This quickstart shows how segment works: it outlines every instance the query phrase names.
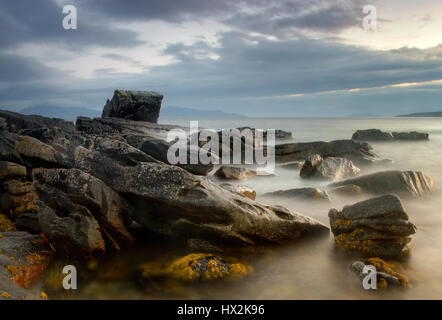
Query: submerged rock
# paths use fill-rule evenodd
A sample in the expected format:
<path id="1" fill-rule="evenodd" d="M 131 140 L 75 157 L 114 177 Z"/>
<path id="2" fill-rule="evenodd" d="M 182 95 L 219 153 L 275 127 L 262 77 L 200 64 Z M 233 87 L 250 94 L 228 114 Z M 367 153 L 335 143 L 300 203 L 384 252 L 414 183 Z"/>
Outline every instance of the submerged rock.
<path id="1" fill-rule="evenodd" d="M 337 248 L 344 252 L 361 254 L 366 256 L 375 257 L 403 257 L 409 253 L 409 244 L 411 240 L 410 236 L 416 232 L 416 226 L 410 222 L 399 198 L 394 195 L 387 195 L 360 202 L 350 206 L 345 206 L 341 212 L 332 208 L 329 212 L 331 230 L 335 236 L 335 241 Z"/>
<path id="2" fill-rule="evenodd" d="M 430 194 L 434 191 L 434 182 L 429 176 L 419 171 L 400 171 L 396 170 L 394 171 L 384 171 L 345 180 L 333 183 L 327 187 L 332 188 L 350 185 L 355 185 L 360 187 L 364 192 L 379 195 L 393 193 L 402 196 L 422 196 Z"/>
<path id="3" fill-rule="evenodd" d="M 351 140 L 362 141 L 383 141 L 404 140 L 428 140 L 430 134 L 426 133 L 420 133 L 415 131 L 411 132 L 385 132 L 378 129 L 369 129 L 365 130 L 359 130 L 354 133 Z"/>
<path id="4" fill-rule="evenodd" d="M 110 101 L 108 100 L 103 110 L 102 118 L 111 117 L 121 118 L 131 120 L 157 123 L 160 112 L 161 104 L 163 99 L 163 95 L 159 93 L 151 91 L 135 91 L 115 90 L 113 98 Z"/>
<path id="5" fill-rule="evenodd" d="M 263 194 L 263 197 L 268 197 L 287 198 L 291 198 L 303 200 L 322 200 L 331 201 L 327 191 L 322 191 L 316 188 L 310 187 L 306 187 L 304 188 L 298 188 L 285 190 L 281 190 L 267 193 Z"/>
<path id="6" fill-rule="evenodd" d="M 346 159 L 342 158 L 330 157 L 323 159 L 320 155 L 316 154 L 308 157 L 304 163 L 300 171 L 301 178 L 309 178 L 328 179 L 337 180 L 354 176 L 358 175 L 360 171 L 352 162 Z"/>
<path id="7" fill-rule="evenodd" d="M 0 299 L 39 299 L 42 297 L 41 290 L 38 286 L 38 281 L 52 259 L 53 254 L 48 245 L 41 236 L 32 236 L 25 232 L 0 232 Z"/>
<path id="8" fill-rule="evenodd" d="M 131 213 L 133 219 L 153 232 L 173 237 L 200 238 L 226 245 L 234 243 L 238 245 L 254 245 L 258 243 L 280 243 L 296 239 L 305 233 L 321 231 L 327 232 L 328 228 L 315 220 L 288 210 L 264 205 L 253 201 L 223 188 L 206 178 L 195 176 L 180 168 L 160 163 L 140 162 L 136 165 L 124 166 L 95 150 L 89 150 L 79 146 L 75 153 L 76 167 L 97 177 L 125 197 L 135 208 Z"/>
<path id="9" fill-rule="evenodd" d="M 377 273 L 377 287 L 382 289 L 392 285 L 392 286 L 396 286 L 409 287 L 409 282 L 408 278 L 404 275 L 395 270 L 398 268 L 394 265 L 383 260 L 379 258 L 369 258 L 363 262 L 361 261 L 356 261 L 350 265 L 350 270 L 352 271 L 362 280 L 368 275 L 363 273 L 363 271 L 365 266 L 375 266 Z"/>
<path id="10" fill-rule="evenodd" d="M 349 184 L 343 186 L 337 187 L 330 189 L 326 190 L 332 195 L 352 197 L 355 197 L 363 195 L 363 189 L 356 185 Z"/>
<path id="11" fill-rule="evenodd" d="M 256 175 L 256 171 L 242 167 L 229 166 L 225 165 L 224 165 L 215 172 L 215 176 L 225 179 L 244 180 L 250 177 L 252 177 Z"/>
<path id="12" fill-rule="evenodd" d="M 218 280 L 228 278 L 236 278 L 245 276 L 253 272 L 252 268 L 236 261 L 230 258 L 224 258 L 208 253 L 195 253 L 194 254 L 190 254 L 176 260 L 169 265 L 163 268 L 154 267 L 150 264 L 141 265 L 140 269 L 141 277 L 148 280 L 155 278 L 168 278 L 185 282 L 207 281 Z"/>
<path id="13" fill-rule="evenodd" d="M 275 154 L 277 163 L 282 163 L 298 161 L 303 161 L 312 155 L 317 154 L 323 158 L 332 157 L 344 158 L 350 160 L 357 166 L 383 162 L 372 150 L 372 147 L 367 143 L 350 140 L 335 140 L 337 141 L 326 142 L 320 141 L 316 142 L 279 144 L 275 146 Z"/>

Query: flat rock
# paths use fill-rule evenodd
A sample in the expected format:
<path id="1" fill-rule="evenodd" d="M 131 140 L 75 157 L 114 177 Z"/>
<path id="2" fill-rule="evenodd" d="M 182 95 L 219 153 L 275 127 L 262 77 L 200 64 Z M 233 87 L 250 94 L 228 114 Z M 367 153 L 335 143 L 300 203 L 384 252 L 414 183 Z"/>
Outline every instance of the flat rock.
<path id="1" fill-rule="evenodd" d="M 239 167 L 224 165 L 215 172 L 215 176 L 225 179 L 242 180 L 252 177 L 256 175 L 256 171 L 243 167 Z"/>
<path id="2" fill-rule="evenodd" d="M 310 187 L 306 187 L 304 188 L 297 188 L 285 190 L 280 190 L 263 194 L 263 198 L 264 197 L 290 198 L 308 200 L 323 200 L 330 201 L 330 197 L 326 191 L 322 191 L 316 188 Z"/>
<path id="3" fill-rule="evenodd" d="M 348 185 L 355 185 L 360 187 L 364 192 L 379 195 L 393 193 L 402 196 L 422 196 L 430 194 L 434 191 L 434 182 L 429 176 L 419 171 L 384 171 L 336 182 L 329 185 L 328 188 L 333 188 Z"/>
<path id="4" fill-rule="evenodd" d="M 408 255 L 409 251 L 410 236 L 416 232 L 416 227 L 410 222 L 408 217 L 399 198 L 394 195 L 386 195 L 360 202 L 353 205 L 345 206 L 341 212 L 332 208 L 329 212 L 331 230 L 335 236 L 335 242 L 338 249 L 343 252 L 352 253 L 374 257 L 402 257 Z"/>

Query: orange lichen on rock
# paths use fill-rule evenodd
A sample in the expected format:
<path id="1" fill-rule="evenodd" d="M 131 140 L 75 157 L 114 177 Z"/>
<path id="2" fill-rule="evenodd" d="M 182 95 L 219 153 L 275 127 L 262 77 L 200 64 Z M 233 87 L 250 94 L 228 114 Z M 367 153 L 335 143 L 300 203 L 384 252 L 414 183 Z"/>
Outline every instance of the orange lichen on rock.
<path id="1" fill-rule="evenodd" d="M 3 292 L 2 292 L 1 296 L 6 299 L 10 299 L 11 297 L 9 293 L 5 291 Z"/>
<path id="2" fill-rule="evenodd" d="M 387 263 L 387 262 L 379 258 L 368 258 L 368 263 L 376 267 L 377 272 L 382 271 L 387 273 L 397 278 L 402 286 L 405 287 L 409 287 L 409 282 L 408 278 L 404 275 L 394 270 L 400 268 L 391 263 Z"/>
<path id="3" fill-rule="evenodd" d="M 1 214 L 0 215 L 0 232 L 13 232 L 17 231 L 13 222 L 8 219 L 5 215 Z"/>

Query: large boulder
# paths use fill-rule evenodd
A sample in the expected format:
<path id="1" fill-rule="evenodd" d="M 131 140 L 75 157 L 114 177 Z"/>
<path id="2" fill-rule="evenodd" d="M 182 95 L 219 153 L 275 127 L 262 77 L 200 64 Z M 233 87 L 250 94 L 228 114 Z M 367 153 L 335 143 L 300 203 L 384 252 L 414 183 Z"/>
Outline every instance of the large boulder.
<path id="1" fill-rule="evenodd" d="M 121 118 L 130 120 L 151 122 L 156 123 L 158 120 L 163 97 L 160 93 L 149 91 L 135 91 L 115 90 L 112 100 L 108 100 L 103 110 L 102 118 L 110 117 Z"/>
<path id="2" fill-rule="evenodd" d="M 75 153 L 76 167 L 97 177 L 119 193 L 124 195 L 127 200 L 138 207 L 132 211 L 133 219 L 154 232 L 173 237 L 196 238 L 216 241 L 226 246 L 230 244 L 243 245 L 254 245 L 258 243 L 280 243 L 296 239 L 306 233 L 321 231 L 327 231 L 327 227 L 312 219 L 281 207 L 272 207 L 258 203 L 218 186 L 208 178 L 195 176 L 178 167 L 154 162 L 140 162 L 136 165 L 124 166 L 95 150 L 90 150 L 78 146 Z"/>
<path id="3" fill-rule="evenodd" d="M 52 258 L 53 253 L 49 246 L 41 236 L 33 236 L 25 232 L 0 232 L 0 299 L 40 299 L 43 295 L 39 286 L 39 280 L 42 274 L 49 264 Z"/>
<path id="4" fill-rule="evenodd" d="M 372 150 L 372 147 L 367 143 L 350 140 L 335 140 L 337 141 L 326 142 L 320 141 L 316 142 L 279 144 L 275 146 L 275 151 L 276 161 L 279 163 L 283 163 L 306 160 L 310 156 L 316 154 L 320 155 L 322 158 L 333 157 L 344 158 L 350 160 L 357 166 L 383 162 L 387 160 L 380 159 Z"/>
<path id="5" fill-rule="evenodd" d="M 358 175 L 360 171 L 351 161 L 343 158 L 329 157 L 324 159 L 319 155 L 316 154 L 308 157 L 300 171 L 300 178 L 310 178 L 325 179 L 338 180 Z"/>
<path id="6" fill-rule="evenodd" d="M 35 169 L 33 172 L 33 180 L 41 199 L 48 202 L 48 207 L 53 203 L 52 199 L 47 199 L 54 197 L 67 198 L 72 202 L 88 209 L 100 226 L 101 231 L 109 246 L 118 250 L 122 244 L 133 243 L 133 238 L 126 228 L 125 223 L 128 219 L 129 205 L 114 191 L 97 178 L 81 171 L 77 169 Z M 89 219 L 91 225 L 95 225 L 93 219 Z M 61 220 L 54 216 L 54 221 Z M 88 214 L 86 214 L 84 219 L 88 220 Z M 47 216 L 53 212 L 46 212 Z M 73 221 L 66 218 L 66 222 Z M 98 234 L 95 238 L 99 239 Z"/>
<path id="7" fill-rule="evenodd" d="M 419 171 L 399 171 L 384 171 L 345 180 L 333 183 L 327 187 L 332 188 L 348 185 L 355 185 L 360 187 L 364 192 L 379 195 L 393 193 L 402 196 L 421 196 L 431 194 L 434 190 L 434 182 L 429 176 Z"/>
<path id="8" fill-rule="evenodd" d="M 404 209 L 400 199 L 394 195 L 385 195 L 380 197 L 369 199 L 349 206 L 345 206 L 341 212 L 333 208 L 329 212 L 331 230 L 335 236 L 335 242 L 337 247 L 340 251 L 373 257 L 403 257 L 409 253 L 411 237 L 409 237 L 417 231 L 415 225 L 410 222 L 407 214 Z"/>

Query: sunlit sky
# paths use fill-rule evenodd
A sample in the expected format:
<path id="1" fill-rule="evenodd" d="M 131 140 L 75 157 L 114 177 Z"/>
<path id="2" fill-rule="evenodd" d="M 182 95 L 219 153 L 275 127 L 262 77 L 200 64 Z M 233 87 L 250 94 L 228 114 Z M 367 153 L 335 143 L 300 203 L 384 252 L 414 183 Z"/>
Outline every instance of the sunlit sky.
<path id="1" fill-rule="evenodd" d="M 206 110 L 220 110 L 251 116 L 323 116 L 330 112 L 335 116 L 362 115 L 393 115 L 412 112 L 442 110 L 442 40 L 442 1 L 383 0 L 299 0 L 271 2 L 260 0 L 233 1 L 197 0 L 153 0 L 149 1 L 87 0 L 0 1 L 0 105 L 15 110 L 33 106 L 83 107 L 100 110 L 115 88 L 161 91 L 165 96 L 164 106 L 178 106 Z M 62 6 L 73 3 L 77 9 L 78 30 L 63 30 Z M 377 11 L 377 30 L 369 31 L 362 28 L 364 5 L 374 5 Z"/>

